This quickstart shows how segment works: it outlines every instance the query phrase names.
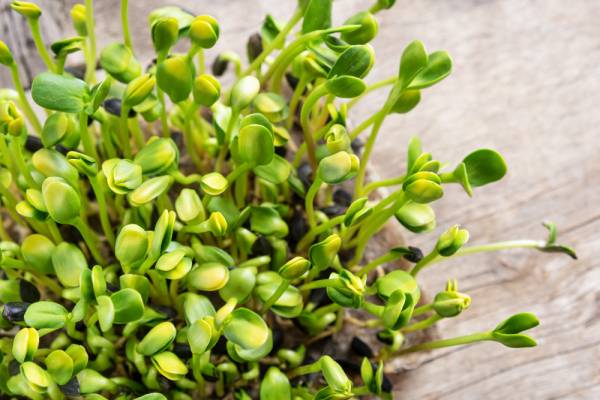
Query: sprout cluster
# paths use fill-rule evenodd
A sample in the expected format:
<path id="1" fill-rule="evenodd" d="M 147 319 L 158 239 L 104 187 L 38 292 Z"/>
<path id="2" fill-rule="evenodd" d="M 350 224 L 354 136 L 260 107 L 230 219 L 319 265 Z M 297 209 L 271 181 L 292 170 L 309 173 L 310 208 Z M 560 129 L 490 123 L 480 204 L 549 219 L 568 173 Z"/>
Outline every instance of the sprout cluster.
<path id="1" fill-rule="evenodd" d="M 503 178 L 507 169 L 503 158 L 494 150 L 479 148 L 452 169 L 423 150 L 418 138 L 409 139 L 406 167 L 395 178 L 368 182 L 365 172 L 379 131 L 388 115 L 408 113 L 432 87 L 450 74 L 453 62 L 445 51 L 428 52 L 419 40 L 408 44 L 402 52 L 397 75 L 371 85 L 365 81 L 376 56 L 369 43 L 378 32 L 377 14 L 393 6 L 393 0 L 377 0 L 370 10 L 356 14 L 339 26 L 331 26 L 332 0 L 300 0 L 290 20 L 284 24 L 267 15 L 260 30 L 247 41 L 247 58 L 228 51 L 217 56 L 208 74 L 204 54 L 219 40 L 220 24 L 210 15 L 194 15 L 174 5 L 151 11 L 149 21 L 156 59 L 146 67 L 135 55 L 128 26 L 128 0 L 121 0 L 123 40 L 96 50 L 92 0 L 73 6 L 70 16 L 77 35 L 46 45 L 40 34 L 41 9 L 31 2 L 13 1 L 11 7 L 28 21 L 35 44 L 48 69 L 34 78 L 30 95 L 39 109 L 36 113 L 25 93 L 11 50 L 0 40 L 0 63 L 11 71 L 15 89 L 0 89 L 0 398 L 61 399 L 68 398 L 138 400 L 217 398 L 304 399 L 344 399 L 365 396 L 391 397 L 391 383 L 384 373 L 383 362 L 407 353 L 481 341 L 495 341 L 509 347 L 533 347 L 536 341 L 522 332 L 539 324 L 530 313 L 516 314 L 488 331 L 407 346 L 405 337 L 466 311 L 472 301 L 453 280 L 430 300 L 423 299 L 417 279 L 420 270 L 453 257 L 508 248 L 530 248 L 576 256 L 571 248 L 556 244 L 556 228 L 549 223 L 549 240 L 523 240 L 468 246 L 469 232 L 457 225 L 448 228 L 429 250 L 400 245 L 372 259 L 364 259 L 367 246 L 390 219 L 413 233 L 428 233 L 437 225 L 432 203 L 442 198 L 445 185 L 459 184 L 470 197 L 474 190 Z M 358 364 L 340 351 L 324 355 L 322 342 L 351 324 L 372 333 L 373 340 L 354 338 L 351 345 Z M 385 87 L 390 92 L 380 110 L 354 128 L 347 123 L 348 115 L 366 93 Z M 85 68 L 75 68 L 67 61 L 76 51 L 84 54 Z M 222 88 L 219 77 L 226 73 L 235 75 L 232 87 Z M 172 51 L 180 43 L 189 44 L 187 54 Z M 371 196 L 385 186 L 389 195 Z M 411 268 L 398 268 L 400 259 Z"/>

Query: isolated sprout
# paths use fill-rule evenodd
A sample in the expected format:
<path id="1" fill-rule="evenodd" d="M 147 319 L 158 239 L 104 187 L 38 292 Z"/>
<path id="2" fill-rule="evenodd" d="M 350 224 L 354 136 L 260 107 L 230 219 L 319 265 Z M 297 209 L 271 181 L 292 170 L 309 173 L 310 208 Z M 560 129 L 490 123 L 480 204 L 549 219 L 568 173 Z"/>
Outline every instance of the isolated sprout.
<path id="1" fill-rule="evenodd" d="M 97 50 L 93 0 L 71 7 L 70 16 L 76 35 L 45 44 L 42 37 L 43 10 L 34 3 L 13 0 L 10 8 L 25 18 L 39 54 L 48 70 L 34 76 L 29 97 L 20 76 L 17 53 L 0 40 L 0 65 L 11 73 L 12 87 L 0 90 L 0 398 L 153 400 L 207 398 L 314 399 L 393 398 L 385 362 L 405 354 L 489 340 L 513 349 L 537 345 L 526 332 L 540 323 L 532 313 L 517 313 L 490 329 L 456 337 L 423 342 L 417 333 L 437 325 L 440 320 L 460 317 L 476 299 L 461 291 L 453 278 L 433 296 L 423 296 L 419 276 L 442 262 L 477 253 L 522 248 L 577 257 L 574 249 L 557 241 L 557 226 L 547 221 L 548 238 L 479 244 L 461 225 L 450 225 L 420 247 L 398 242 L 380 252 L 379 234 L 387 223 L 422 236 L 436 229 L 437 202 L 447 193 L 447 185 L 460 185 L 469 197 L 505 176 L 508 166 L 496 149 L 475 149 L 453 166 L 425 151 L 418 137 L 398 137 L 394 144 L 407 143 L 406 164 L 388 172 L 392 178 L 368 181 L 368 171 L 376 140 L 386 118 L 397 118 L 410 112 L 452 72 L 452 58 L 443 50 L 430 51 L 418 40 L 406 44 L 395 75 L 373 84 L 368 76 L 378 58 L 371 44 L 379 31 L 379 14 L 394 6 L 394 0 L 378 0 L 335 27 L 331 0 L 298 1 L 289 21 L 279 21 L 269 14 L 246 42 L 247 58 L 232 51 L 213 53 L 223 29 L 211 15 L 196 15 L 178 6 L 165 6 L 149 12 L 148 29 L 155 60 L 142 58 L 132 43 L 127 0 L 120 1 L 121 38 Z M 388 89 L 387 97 L 372 115 L 353 127 L 354 111 L 369 92 Z M 361 365 L 344 362 L 346 345 L 362 359 Z M 84 57 L 85 74 L 69 73 L 77 57 Z M 361 339 L 345 333 L 359 327 Z M 207 72 L 207 60 L 212 62 L 212 75 Z"/>

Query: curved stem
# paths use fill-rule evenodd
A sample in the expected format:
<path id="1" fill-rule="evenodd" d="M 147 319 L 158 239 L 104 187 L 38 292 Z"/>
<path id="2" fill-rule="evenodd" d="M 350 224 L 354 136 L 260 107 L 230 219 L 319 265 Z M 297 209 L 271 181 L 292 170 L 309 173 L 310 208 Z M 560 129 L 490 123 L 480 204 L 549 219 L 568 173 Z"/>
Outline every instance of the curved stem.
<path id="1" fill-rule="evenodd" d="M 317 194 L 322 184 L 323 183 L 319 177 L 316 177 L 314 181 L 307 192 L 305 200 L 305 209 L 308 221 L 311 228 L 316 226 L 316 220 L 314 210 L 314 201 Z"/>
<path id="2" fill-rule="evenodd" d="M 434 314 L 428 318 L 418 322 L 412 324 L 405 327 L 401 329 L 401 332 L 406 333 L 414 332 L 416 331 L 425 329 L 433 325 L 443 318 L 443 317 L 440 316 L 436 314 Z"/>
<path id="3" fill-rule="evenodd" d="M 356 273 L 357 276 L 361 276 L 366 275 L 378 266 L 382 264 L 396 260 L 402 257 L 402 255 L 398 253 L 389 252 L 372 261 L 362 268 Z"/>
<path id="4" fill-rule="evenodd" d="M 27 18 L 31 30 L 33 39 L 38 52 L 40 56 L 50 72 L 55 72 L 55 67 L 54 63 L 49 55 L 41 36 L 39 25 L 39 18 Z"/>
<path id="5" fill-rule="evenodd" d="M 132 43 L 130 34 L 129 30 L 128 17 L 128 0 L 121 0 L 121 20 L 123 31 L 123 37 L 124 43 L 129 49 L 133 51 Z"/>
<path id="6" fill-rule="evenodd" d="M 369 93 L 377 89 L 393 84 L 398 80 L 397 76 L 393 76 L 386 79 L 377 82 L 371 85 L 367 86 L 366 90 L 360 95 L 353 99 L 347 103 L 348 110 L 354 106 Z"/>
<path id="7" fill-rule="evenodd" d="M 101 265 L 106 265 L 106 261 L 104 259 L 101 255 L 99 250 L 97 246 L 97 240 L 94 236 L 89 227 L 85 224 L 81 218 L 79 218 L 72 224 L 81 234 L 87 246 L 96 262 Z"/>
<path id="8" fill-rule="evenodd" d="M 288 117 L 286 121 L 286 127 L 289 131 L 292 128 L 295 116 L 296 116 L 296 112 L 300 99 L 306 88 L 308 81 L 307 74 L 302 74 L 298 83 L 293 93 L 289 103 L 289 111 Z"/>
<path id="9" fill-rule="evenodd" d="M 378 116 L 381 112 L 381 110 L 373 114 L 373 115 L 362 122 L 353 130 L 351 131 L 349 135 L 351 140 L 353 140 L 357 138 L 363 131 L 373 124 L 378 117 Z"/>
<path id="10" fill-rule="evenodd" d="M 13 62 L 10 66 L 11 74 L 13 83 L 18 94 L 19 102 L 24 113 L 34 130 L 38 135 L 41 134 L 42 128 L 40 123 L 28 100 L 23 86 L 20 77 L 17 64 Z"/>
<path id="11" fill-rule="evenodd" d="M 226 176 L 227 180 L 230 186 L 242 175 L 246 172 L 252 168 L 252 166 L 248 163 L 243 163 L 235 168 L 235 169 Z"/>
<path id="12" fill-rule="evenodd" d="M 440 257 L 438 253 L 434 250 L 424 257 L 411 269 L 410 274 L 414 277 L 418 276 L 417 275 L 422 269 L 431 264 L 439 257 Z"/>
<path id="13" fill-rule="evenodd" d="M 314 175 L 317 170 L 316 149 L 316 145 L 314 137 L 311 130 L 309 119 L 312 108 L 318 101 L 320 98 L 328 92 L 325 83 L 323 83 L 315 88 L 306 99 L 301 110 L 301 124 L 304 138 L 307 148 L 307 152 L 309 161 Z"/>
<path id="14" fill-rule="evenodd" d="M 95 26 L 93 4 L 93 0 L 85 0 L 86 14 L 86 27 L 88 38 L 89 44 L 89 48 L 86 53 L 87 53 L 86 62 L 86 71 L 85 78 L 86 82 L 91 83 L 95 83 L 96 77 L 95 78 L 96 68 L 96 47 Z"/>
<path id="15" fill-rule="evenodd" d="M 388 186 L 399 185 L 403 183 L 406 178 L 406 176 L 400 176 L 402 177 L 398 177 L 372 182 L 366 185 L 363 190 L 364 195 L 367 195 L 374 190 L 378 188 Z"/>

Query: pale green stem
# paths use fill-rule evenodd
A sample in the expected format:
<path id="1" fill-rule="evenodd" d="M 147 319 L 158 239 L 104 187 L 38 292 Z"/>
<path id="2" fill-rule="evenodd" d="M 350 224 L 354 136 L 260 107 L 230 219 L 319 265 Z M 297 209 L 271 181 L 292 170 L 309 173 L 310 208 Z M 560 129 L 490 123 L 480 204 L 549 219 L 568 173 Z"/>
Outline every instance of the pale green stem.
<path id="1" fill-rule="evenodd" d="M 285 44 L 285 40 L 290 32 L 303 16 L 303 11 L 299 6 L 293 15 L 286 25 L 284 26 L 278 34 L 263 50 L 258 56 L 250 65 L 249 67 L 240 74 L 240 77 L 246 76 L 255 70 L 258 70 L 262 64 L 271 53 L 276 49 L 280 47 Z"/>
<path id="2" fill-rule="evenodd" d="M 110 220 L 106 203 L 105 193 L 101 187 L 97 176 L 93 177 L 89 177 L 89 181 L 97 201 L 99 211 L 99 215 L 102 228 L 106 238 L 110 245 L 110 246 L 114 248 L 115 238 Z"/>
<path id="3" fill-rule="evenodd" d="M 457 337 L 455 338 L 433 341 L 412 346 L 391 354 L 391 356 L 395 356 L 419 351 L 436 349 L 446 347 L 468 344 L 476 342 L 493 340 L 490 332 L 483 332 L 479 333 Z"/>
<path id="4" fill-rule="evenodd" d="M 525 248 L 531 248 L 535 249 L 542 248 L 547 244 L 543 241 L 535 240 L 513 240 L 511 241 L 506 241 L 488 244 L 460 248 L 452 257 L 457 257 L 472 254 L 484 252 L 488 252 L 508 249 Z"/>
<path id="5" fill-rule="evenodd" d="M 88 36 L 89 46 L 86 63 L 87 61 L 85 78 L 86 82 L 91 84 L 95 83 L 96 77 L 95 78 L 96 68 L 96 48 L 95 25 L 94 17 L 93 0 L 86 0 L 85 4 L 86 6 L 86 27 Z"/>
<path id="6" fill-rule="evenodd" d="M 433 311 L 433 303 L 431 303 L 415 308 L 413 311 L 412 316 L 415 317 L 424 314 L 428 312 Z"/>
<path id="7" fill-rule="evenodd" d="M 22 143 L 22 137 L 12 137 L 11 139 L 10 146 L 11 152 L 15 162 L 18 169 L 23 175 L 29 187 L 39 189 L 39 184 L 34 180 L 30 170 L 27 166 L 25 160 L 23 156 Z"/>
<path id="8" fill-rule="evenodd" d="M 128 122 L 128 118 L 129 110 L 127 106 L 122 105 L 121 109 L 120 122 L 120 130 L 119 128 L 120 135 L 120 139 L 124 156 L 128 159 L 131 159 L 132 153 L 130 142 Z"/>
<path id="9" fill-rule="evenodd" d="M 42 39 L 40 30 L 39 25 L 39 18 L 28 18 L 27 20 L 31 29 L 33 39 L 38 52 L 40 56 L 50 72 L 55 72 L 55 66 L 48 52 Z"/>
<path id="10" fill-rule="evenodd" d="M 301 110 L 301 124 L 304 138 L 307 148 L 307 152 L 313 175 L 316 174 L 317 168 L 318 167 L 316 157 L 316 145 L 314 136 L 312 132 L 309 120 L 311 110 L 314 105 L 318 102 L 320 98 L 328 92 L 325 84 L 321 84 L 314 89 L 306 99 Z"/>
<path id="11" fill-rule="evenodd" d="M 431 251 L 428 255 L 424 257 L 414 266 L 410 272 L 413 277 L 416 277 L 417 275 L 422 269 L 431 264 L 439 257 L 440 257 L 436 250 Z"/>
<path id="12" fill-rule="evenodd" d="M 316 227 L 316 220 L 314 210 L 314 204 L 315 198 L 322 184 L 322 180 L 317 176 L 312 184 L 306 194 L 305 203 L 305 209 L 310 228 Z"/>
<path id="13" fill-rule="evenodd" d="M 318 235 L 342 223 L 345 219 L 345 215 L 340 215 L 325 222 L 309 230 L 305 235 L 298 243 L 295 251 L 299 252 L 306 248 Z"/>
<path id="14" fill-rule="evenodd" d="M 394 76 L 377 82 L 371 85 L 367 86 L 366 90 L 360 95 L 353 99 L 347 103 L 348 111 L 353 107 L 362 99 L 369 93 L 377 89 L 387 86 L 396 82 L 398 78 Z"/>
<path id="15" fill-rule="evenodd" d="M 86 153 L 94 158 L 98 163 L 100 160 L 98 154 L 96 150 L 95 145 L 88 126 L 88 116 L 86 112 L 82 111 L 79 115 L 79 121 L 80 135 L 83 146 Z"/>
<path id="16" fill-rule="evenodd" d="M 381 187 L 385 187 L 389 186 L 398 185 L 402 184 L 406 178 L 406 176 L 400 176 L 402 177 L 398 177 L 372 182 L 366 185 L 363 190 L 364 195 L 368 195 L 372 191 Z"/>
<path id="17" fill-rule="evenodd" d="M 129 30 L 128 15 L 128 0 L 121 0 L 121 20 L 123 32 L 123 37 L 124 43 L 129 49 L 133 51 L 132 42 Z"/>
<path id="18" fill-rule="evenodd" d="M 157 97 L 161 106 L 160 114 L 160 118 L 162 129 L 162 137 L 170 137 L 170 131 L 168 125 L 168 120 L 164 92 L 156 84 L 156 89 Z M 157 65 L 163 62 L 166 58 L 166 52 L 162 52 L 158 54 L 157 61 Z"/>
<path id="19" fill-rule="evenodd" d="M 293 127 L 293 123 L 296 115 L 296 111 L 301 97 L 305 90 L 308 82 L 307 74 L 302 74 L 302 75 L 294 91 L 290 100 L 289 107 L 289 112 L 288 117 L 286 123 L 286 127 L 289 131 Z"/>
<path id="20" fill-rule="evenodd" d="M 133 117 L 135 118 L 128 118 L 128 123 L 130 131 L 133 133 L 133 137 L 136 147 L 138 151 L 142 149 L 145 145 L 145 142 L 143 133 L 139 124 L 139 121 L 137 117 Z"/>
<path id="21" fill-rule="evenodd" d="M 381 112 L 382 111 L 375 112 L 372 116 L 365 120 L 361 123 L 353 130 L 349 133 L 350 139 L 353 140 L 357 138 L 363 131 L 373 124 L 378 117 Z"/>
<path id="22" fill-rule="evenodd" d="M 363 187 L 364 179 L 365 181 L 366 168 L 380 129 L 386 117 L 392 109 L 402 91 L 399 87 L 395 86 L 390 93 L 381 111 L 378 113 L 373 125 L 371 133 L 368 138 L 361 157 L 359 170 L 355 182 L 355 198 L 362 196 Z"/>
<path id="23" fill-rule="evenodd" d="M 226 178 L 230 186 L 242 175 L 246 172 L 250 170 L 252 167 L 249 163 L 244 163 L 238 166 L 229 173 Z"/>
<path id="24" fill-rule="evenodd" d="M 232 133 L 239 118 L 240 111 L 232 107 L 230 118 L 226 129 L 224 141 L 220 149 L 215 165 L 215 169 L 217 172 L 221 171 L 224 162 L 228 151 L 229 151 L 229 145 Z"/>
<path id="25" fill-rule="evenodd" d="M 390 252 L 381 256 L 370 262 L 356 273 L 357 276 L 361 276 L 366 275 L 379 266 L 379 265 L 396 260 L 402 257 L 402 255 L 398 253 Z"/>
<path id="26" fill-rule="evenodd" d="M 260 315 L 264 315 L 286 291 L 290 284 L 290 281 L 286 279 L 283 279 L 280 284 L 277 288 L 275 292 L 268 298 L 262 306 L 260 310 Z"/>
<path id="27" fill-rule="evenodd" d="M 17 168 L 15 165 L 16 161 L 15 162 L 14 157 L 8 147 L 6 142 L 6 138 L 4 134 L 0 134 L 0 154 L 2 154 L 3 162 L 11 173 L 15 182 L 18 177 L 18 173 Z"/>
<path id="28" fill-rule="evenodd" d="M 425 329 L 433 325 L 443 318 L 442 317 L 436 314 L 434 314 L 428 318 L 423 320 L 407 326 L 401 329 L 401 332 L 406 333 L 414 332 L 416 331 Z"/>
<path id="29" fill-rule="evenodd" d="M 61 243 L 63 240 L 62 236 L 55 221 L 51 220 L 52 219 L 47 219 L 46 221 L 46 225 L 54 243 L 57 244 Z"/>
<path id="30" fill-rule="evenodd" d="M 34 130 L 38 135 L 41 134 L 42 129 L 41 125 L 26 96 L 24 88 L 21 81 L 19 73 L 17 64 L 13 62 L 10 66 L 11 74 L 14 86 L 18 94 L 20 106 L 24 113 Z"/>
<path id="31" fill-rule="evenodd" d="M 83 221 L 80 217 L 72 224 L 81 234 L 87 246 L 96 262 L 102 265 L 106 265 L 106 261 L 104 259 L 101 255 L 97 245 L 98 242 L 97 239 L 90 229 Z"/>

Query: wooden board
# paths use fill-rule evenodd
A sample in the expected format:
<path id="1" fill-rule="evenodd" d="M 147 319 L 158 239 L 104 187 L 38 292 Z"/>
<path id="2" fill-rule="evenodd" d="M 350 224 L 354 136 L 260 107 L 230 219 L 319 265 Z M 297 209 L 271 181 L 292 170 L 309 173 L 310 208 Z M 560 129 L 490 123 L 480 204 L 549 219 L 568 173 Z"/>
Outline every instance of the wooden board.
<path id="1" fill-rule="evenodd" d="M 511 350 L 492 343 L 431 352 L 419 367 L 393 374 L 397 398 L 416 399 L 592 399 L 600 397 L 600 323 L 597 310 L 600 305 L 600 271 L 594 257 L 600 249 L 600 111 L 600 2 L 593 0 L 528 0 L 399 0 L 394 10 L 381 14 L 380 36 L 374 41 L 378 62 L 369 79 L 375 81 L 396 73 L 399 55 L 404 45 L 414 38 L 422 39 L 431 50 L 446 48 L 454 57 L 455 73 L 440 85 L 424 91 L 422 104 L 407 116 L 391 116 L 386 122 L 372 161 L 381 175 L 393 176 L 404 171 L 404 149 L 410 136 L 420 134 L 427 150 L 453 165 L 475 147 L 493 147 L 504 153 L 511 171 L 501 183 L 479 190 L 471 200 L 457 188 L 448 188 L 446 197 L 436 205 L 438 232 L 458 222 L 470 230 L 473 244 L 515 238 L 545 238 L 541 222 L 547 218 L 558 223 L 561 241 L 576 246 L 580 258 L 576 263 L 564 256 L 518 251 L 475 256 L 437 265 L 421 275 L 429 293 L 441 289 L 446 278 L 458 278 L 460 288 L 473 296 L 473 306 L 457 319 L 441 322 L 444 338 L 488 329 L 507 316 L 520 311 L 535 312 L 543 322 L 533 333 L 540 346 L 525 350 Z M 177 2 L 198 13 L 211 13 L 221 21 L 222 37 L 209 59 L 220 50 L 230 49 L 242 52 L 248 35 L 256 30 L 267 10 L 280 19 L 290 15 L 295 1 L 266 1 L 232 0 L 215 2 L 183 0 Z M 152 8 L 165 3 L 161 0 L 131 0 L 131 18 L 138 54 L 147 61 L 152 57 L 145 17 Z M 73 2 L 64 0 L 37 0 L 47 10 L 42 24 L 46 38 L 57 39 L 59 32 L 73 32 L 64 17 Z M 0 0 L 0 38 L 15 48 L 29 42 L 23 21 L 5 10 L 9 0 Z M 96 0 L 101 45 L 120 38 L 116 0 Z M 362 0 L 335 0 L 336 18 L 339 22 L 370 2 Z M 40 69 L 41 65 L 30 44 L 18 56 L 28 77 Z M 365 119 L 382 104 L 384 93 L 378 92 L 363 102 L 353 120 Z M 430 249 L 437 235 L 408 236 L 409 243 Z M 0 81 L 4 86 L 7 76 L 2 70 Z"/>

